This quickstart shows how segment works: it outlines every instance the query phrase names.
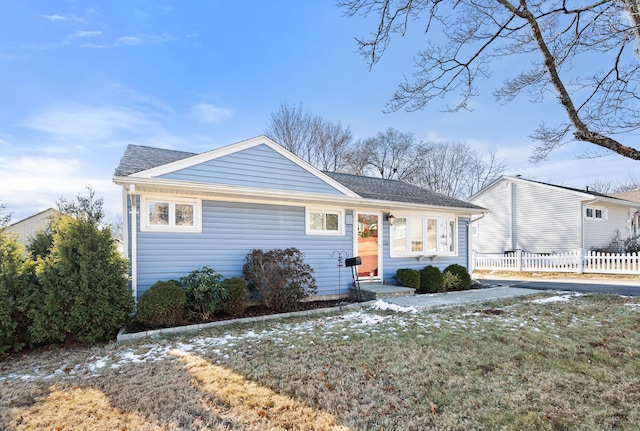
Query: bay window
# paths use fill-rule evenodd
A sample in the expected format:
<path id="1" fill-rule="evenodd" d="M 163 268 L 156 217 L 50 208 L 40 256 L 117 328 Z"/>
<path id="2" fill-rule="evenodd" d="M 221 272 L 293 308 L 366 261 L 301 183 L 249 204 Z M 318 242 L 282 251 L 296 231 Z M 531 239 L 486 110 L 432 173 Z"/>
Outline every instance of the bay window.
<path id="1" fill-rule="evenodd" d="M 395 217 L 395 221 L 390 230 L 390 253 L 392 257 L 415 256 L 456 255 L 456 216 L 414 215 L 404 216 L 400 215 Z"/>

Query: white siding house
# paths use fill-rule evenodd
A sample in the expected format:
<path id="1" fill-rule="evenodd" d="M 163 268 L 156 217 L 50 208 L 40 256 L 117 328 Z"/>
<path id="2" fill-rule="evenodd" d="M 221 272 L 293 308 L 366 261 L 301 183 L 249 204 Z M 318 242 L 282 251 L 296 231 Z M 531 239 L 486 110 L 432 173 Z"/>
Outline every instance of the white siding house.
<path id="1" fill-rule="evenodd" d="M 14 234 L 17 236 L 18 242 L 25 246 L 27 246 L 39 231 L 46 230 L 53 219 L 58 215 L 58 211 L 52 208 L 50 208 L 41 212 L 9 225 L 4 229 L 8 233 Z"/>
<path id="2" fill-rule="evenodd" d="M 597 192 L 566 187 L 529 180 L 519 177 L 503 176 L 470 198 L 470 202 L 491 210 L 488 214 L 473 223 L 472 250 L 481 253 L 501 253 L 511 250 L 521 250 L 534 253 L 564 252 L 568 250 L 597 248 L 607 246 L 617 233 L 623 238 L 639 236 L 638 213 L 640 203 L 605 195 Z"/>

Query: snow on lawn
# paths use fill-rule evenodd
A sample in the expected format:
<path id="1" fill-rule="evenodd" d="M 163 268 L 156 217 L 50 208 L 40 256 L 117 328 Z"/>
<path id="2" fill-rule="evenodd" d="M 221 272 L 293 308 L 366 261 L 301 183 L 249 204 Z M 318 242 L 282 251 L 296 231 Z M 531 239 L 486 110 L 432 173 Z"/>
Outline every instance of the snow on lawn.
<path id="1" fill-rule="evenodd" d="M 416 312 L 416 308 L 412 307 L 406 307 L 394 304 L 388 303 L 380 299 L 379 299 L 371 306 L 378 310 L 388 310 L 398 312 Z"/>
<path id="2" fill-rule="evenodd" d="M 532 303 L 539 304 L 544 304 L 562 302 L 569 302 L 573 298 L 578 296 L 582 296 L 582 294 L 577 292 L 573 292 L 568 294 L 536 299 L 531 301 Z"/>
<path id="3" fill-rule="evenodd" d="M 219 336 L 187 335 L 180 339 L 147 339 L 133 344 L 111 344 L 102 349 L 103 355 L 89 355 L 82 359 L 68 357 L 67 361 L 56 362 L 56 370 L 44 365 L 24 364 L 23 369 L 0 373 L 0 382 L 6 381 L 66 378 L 70 377 L 91 378 L 99 375 L 105 370 L 143 363 L 174 359 L 170 352 L 174 350 L 196 354 L 211 354 L 219 356 L 221 361 L 233 354 L 244 354 L 256 344 L 267 341 L 286 349 L 318 341 L 345 340 L 355 336 L 366 337 L 381 333 L 390 335 L 410 331 L 412 335 L 418 336 L 443 330 L 458 331 L 482 331 L 482 325 L 488 322 L 494 322 L 506 330 L 519 330 L 525 327 L 537 331 L 553 331 L 553 322 L 538 321 L 534 316 L 514 316 L 507 308 L 497 315 L 482 313 L 438 313 L 390 304 L 379 299 L 368 308 L 347 313 L 313 317 L 301 322 L 275 322 L 261 330 L 251 329 L 240 332 L 230 327 L 227 334 Z M 568 301 L 577 295 L 567 294 L 530 301 L 536 304 L 545 304 Z"/>

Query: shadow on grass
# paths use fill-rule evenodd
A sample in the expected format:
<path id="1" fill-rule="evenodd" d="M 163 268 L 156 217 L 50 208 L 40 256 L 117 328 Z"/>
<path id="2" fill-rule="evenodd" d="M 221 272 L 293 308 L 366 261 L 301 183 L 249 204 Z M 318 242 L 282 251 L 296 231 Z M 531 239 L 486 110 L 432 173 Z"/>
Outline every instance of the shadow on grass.
<path id="1" fill-rule="evenodd" d="M 47 388 L 47 384 L 33 385 L 34 396 L 14 395 L 13 402 L 5 398 L 5 406 L 10 408 L 8 423 L 0 424 L 0 428 L 14 431 L 31 430 L 56 430 L 60 429 L 113 430 L 238 430 L 349 430 L 337 424 L 335 416 L 309 407 L 303 403 L 259 385 L 226 368 L 212 364 L 201 357 L 178 350 L 172 350 L 172 360 L 127 366 L 92 380 L 61 382 Z"/>

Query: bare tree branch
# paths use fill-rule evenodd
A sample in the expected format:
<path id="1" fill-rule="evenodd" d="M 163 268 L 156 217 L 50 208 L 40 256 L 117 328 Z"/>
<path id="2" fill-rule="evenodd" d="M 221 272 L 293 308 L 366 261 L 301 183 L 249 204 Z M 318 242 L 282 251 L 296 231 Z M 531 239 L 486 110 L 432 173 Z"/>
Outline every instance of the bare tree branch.
<path id="1" fill-rule="evenodd" d="M 599 0 L 591 3 L 547 2 L 527 0 L 342 0 L 338 3 L 346 9 L 348 16 L 362 15 L 376 17 L 378 24 L 371 37 L 358 39 L 360 53 L 367 57 L 370 67 L 374 66 L 389 47 L 393 36 L 406 34 L 414 21 L 426 22 L 424 49 L 417 52 L 414 73 L 402 81 L 386 106 L 388 110 L 420 110 L 436 99 L 441 100 L 446 111 L 468 109 L 469 99 L 477 95 L 476 80 L 490 76 L 490 61 L 498 57 L 522 55 L 526 65 L 537 55 L 538 60 L 527 70 L 517 72 L 493 93 L 499 101 L 509 102 L 525 89 L 530 92 L 531 100 L 537 102 L 544 100 L 549 91 L 553 92 L 566 115 L 566 121 L 556 125 L 541 124 L 533 135 L 538 143 L 531 160 L 542 160 L 553 150 L 573 140 L 591 143 L 607 151 L 640 161 L 640 150 L 618 140 L 617 136 L 640 130 L 640 0 Z M 435 43 L 430 33 L 444 34 L 444 43 Z"/>

